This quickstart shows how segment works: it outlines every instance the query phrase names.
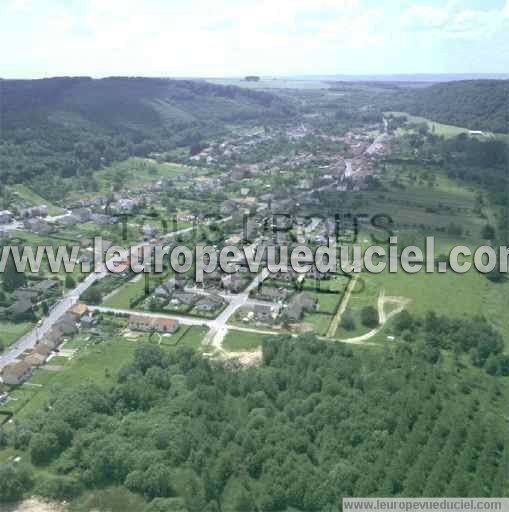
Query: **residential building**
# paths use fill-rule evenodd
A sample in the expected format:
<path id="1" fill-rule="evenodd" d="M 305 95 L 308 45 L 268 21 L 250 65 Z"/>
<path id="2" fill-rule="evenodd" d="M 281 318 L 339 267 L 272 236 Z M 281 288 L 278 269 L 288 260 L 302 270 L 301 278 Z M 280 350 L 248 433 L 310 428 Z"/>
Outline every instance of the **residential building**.
<path id="1" fill-rule="evenodd" d="M 38 367 L 44 365 L 52 351 L 52 348 L 44 342 L 36 346 L 32 352 L 28 356 L 24 358 L 24 361 L 32 367 Z"/>
<path id="2" fill-rule="evenodd" d="M 44 217 L 48 216 L 48 207 L 45 205 L 41 205 L 34 207 L 21 209 L 19 212 L 21 217 L 23 218 Z"/>
<path id="3" fill-rule="evenodd" d="M 266 322 L 270 322 L 277 319 L 281 311 L 281 305 L 277 304 L 273 305 L 256 304 L 253 308 L 254 318 L 259 321 Z"/>
<path id="4" fill-rule="evenodd" d="M 140 315 L 130 315 L 129 320 L 129 329 L 134 331 L 151 332 L 153 331 L 161 333 L 172 333 L 176 332 L 179 326 L 179 322 L 176 320 L 160 317 L 151 317 Z"/>
<path id="5" fill-rule="evenodd" d="M 88 313 L 88 307 L 84 304 L 79 303 L 72 306 L 72 307 L 69 311 L 69 313 L 80 319 L 85 315 Z"/>
<path id="6" fill-rule="evenodd" d="M 0 224 L 8 224 L 12 222 L 13 216 L 12 212 L 11 212 L 7 210 L 3 210 L 5 211 L 0 211 Z"/>
<path id="7" fill-rule="evenodd" d="M 83 208 L 79 208 L 72 210 L 72 215 L 78 218 L 82 223 L 88 222 L 91 220 L 92 212 L 90 208 L 82 207 Z"/>
<path id="8" fill-rule="evenodd" d="M 52 230 L 52 226 L 48 222 L 41 218 L 35 217 L 37 218 L 30 218 L 24 222 L 26 228 L 32 232 L 38 234 L 49 234 Z"/>
<path id="9" fill-rule="evenodd" d="M 54 280 L 50 280 L 49 279 L 38 282 L 31 288 L 41 294 L 45 295 L 56 288 L 58 286 L 58 282 Z"/>
<path id="10" fill-rule="evenodd" d="M 154 225 L 149 224 L 145 224 L 142 228 L 142 232 L 145 237 L 150 238 L 154 238 L 157 234 L 158 232 Z"/>
<path id="11" fill-rule="evenodd" d="M 316 310 L 317 301 L 307 293 L 301 293 L 294 296 L 288 306 L 286 310 L 285 314 L 288 320 L 293 321 L 300 321 L 302 318 L 305 312 L 310 312 Z"/>
<path id="12" fill-rule="evenodd" d="M 288 289 L 284 288 L 279 288 L 266 286 L 262 286 L 258 292 L 255 296 L 261 300 L 273 301 L 275 302 L 284 300 L 288 297 L 289 293 Z"/>
<path id="13" fill-rule="evenodd" d="M 214 295 L 206 295 L 201 298 L 197 303 L 196 308 L 205 311 L 213 311 L 219 308 L 224 304 L 224 300 L 220 296 Z"/>
<path id="14" fill-rule="evenodd" d="M 195 304 L 198 300 L 199 296 L 196 294 L 181 292 L 175 292 L 172 296 L 170 303 L 175 305 L 182 304 L 187 305 L 191 305 Z"/>
<path id="15" fill-rule="evenodd" d="M 24 361 L 19 361 L 19 362 L 8 364 L 10 365 L 5 366 L 1 374 L 3 382 L 10 385 L 18 385 L 24 382 L 30 378 L 32 374 L 32 370 L 30 365 Z"/>
<path id="16" fill-rule="evenodd" d="M 233 292 L 237 293 L 241 291 L 243 287 L 243 282 L 241 277 L 237 274 L 228 274 L 221 279 L 222 284 L 225 289 Z"/>

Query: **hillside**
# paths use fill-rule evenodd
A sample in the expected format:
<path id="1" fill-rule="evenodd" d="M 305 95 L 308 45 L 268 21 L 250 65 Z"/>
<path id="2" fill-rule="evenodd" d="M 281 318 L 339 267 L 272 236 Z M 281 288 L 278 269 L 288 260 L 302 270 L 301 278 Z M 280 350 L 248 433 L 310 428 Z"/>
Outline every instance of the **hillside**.
<path id="1" fill-rule="evenodd" d="M 395 102 L 398 110 L 425 117 L 441 123 L 464 127 L 474 130 L 480 130 L 504 133 L 509 133 L 509 80 L 467 80 L 461 81 L 437 84 L 422 88 L 415 88 L 404 94 L 399 94 Z"/>
<path id="2" fill-rule="evenodd" d="M 1 109 L 4 131 L 33 127 L 29 123 L 49 122 L 69 126 L 71 119 L 78 125 L 110 130 L 144 131 L 155 128 L 170 128 L 176 124 L 201 123 L 206 115 L 206 121 L 240 122 L 265 116 L 273 117 L 285 113 L 281 100 L 272 95 L 231 86 L 220 86 L 198 81 L 160 79 L 152 78 L 134 78 L 114 77 L 97 80 L 85 78 L 59 78 L 39 80 L 6 80 L 2 82 L 2 102 Z"/>
<path id="3" fill-rule="evenodd" d="M 84 77 L 36 80 L 0 80 L 0 109 L 1 129 L 0 156 L 1 182 L 6 183 L 25 181 L 45 173 L 51 176 L 75 176 L 115 160 L 121 160 L 133 155 L 144 156 L 150 152 L 190 146 L 211 135 L 225 131 L 225 125 L 284 120 L 292 110 L 290 104 L 271 94 L 228 86 L 221 86 L 199 81 L 115 77 L 96 80 Z"/>

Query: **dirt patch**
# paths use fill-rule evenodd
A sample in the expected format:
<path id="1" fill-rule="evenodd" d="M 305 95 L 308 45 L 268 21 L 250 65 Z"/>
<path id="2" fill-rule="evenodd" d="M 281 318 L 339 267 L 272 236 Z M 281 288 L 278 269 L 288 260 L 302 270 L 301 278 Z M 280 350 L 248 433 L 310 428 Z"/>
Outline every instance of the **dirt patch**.
<path id="1" fill-rule="evenodd" d="M 313 332 L 315 330 L 313 325 L 309 323 L 304 323 L 300 324 L 292 324 L 291 327 L 292 331 L 298 332 L 305 333 Z"/>
<path id="2" fill-rule="evenodd" d="M 130 338 L 134 339 L 139 338 L 144 336 L 144 333 L 137 331 L 125 330 L 122 334 L 122 336 L 126 338 Z"/>
<path id="3" fill-rule="evenodd" d="M 232 363 L 234 366 L 249 367 L 256 367 L 261 365 L 262 361 L 262 352 L 261 348 L 257 350 L 250 352 L 225 352 L 221 355 L 228 363 Z"/>

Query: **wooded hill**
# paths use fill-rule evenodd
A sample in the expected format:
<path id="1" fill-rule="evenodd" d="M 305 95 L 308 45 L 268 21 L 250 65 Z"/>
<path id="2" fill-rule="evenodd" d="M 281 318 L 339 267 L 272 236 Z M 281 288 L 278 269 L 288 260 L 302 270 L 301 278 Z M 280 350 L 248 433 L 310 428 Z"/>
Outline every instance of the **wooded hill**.
<path id="1" fill-rule="evenodd" d="M 404 94 L 398 93 L 395 101 L 394 110 L 403 111 L 415 115 L 426 117 L 434 121 L 468 128 L 474 130 L 479 130 L 503 133 L 509 133 L 509 80 L 468 80 L 436 84 L 429 87 L 419 88 L 413 88 Z"/>
<path id="2" fill-rule="evenodd" d="M 2 183 L 21 182 L 43 175 L 52 176 L 72 176 L 133 155 L 144 156 L 153 151 L 162 151 L 196 144 L 205 138 L 225 131 L 226 124 L 258 123 L 283 120 L 293 111 L 290 102 L 271 94 L 232 86 L 220 86 L 201 81 L 115 77 L 96 80 L 86 77 L 33 80 L 0 80 L 0 177 Z"/>
<path id="3" fill-rule="evenodd" d="M 0 82 L 2 98 L 1 109 L 4 137 L 17 129 L 34 129 L 44 122 L 69 128 L 92 128 L 113 132 L 121 131 L 140 133 L 160 128 L 170 129 L 176 126 L 215 121 L 238 122 L 265 117 L 273 118 L 288 113 L 288 106 L 279 98 L 270 94 L 237 87 L 216 85 L 203 81 L 175 80 L 170 79 L 113 77 L 97 80 L 86 77 L 70 78 L 65 77 L 39 80 L 4 80 Z"/>

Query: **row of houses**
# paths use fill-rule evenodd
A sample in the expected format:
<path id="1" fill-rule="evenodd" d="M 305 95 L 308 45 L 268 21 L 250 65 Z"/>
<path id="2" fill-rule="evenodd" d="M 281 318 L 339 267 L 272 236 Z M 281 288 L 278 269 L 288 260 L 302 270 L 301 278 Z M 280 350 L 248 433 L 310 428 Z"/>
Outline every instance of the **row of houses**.
<path id="1" fill-rule="evenodd" d="M 78 331 L 78 324 L 86 319 L 89 320 L 88 308 L 82 304 L 76 304 L 63 316 L 32 350 L 21 360 L 10 364 L 4 367 L 1 374 L 2 380 L 5 384 L 12 385 L 20 385 L 31 377 L 33 369 L 41 366 L 45 364 L 54 350 L 58 348 L 63 342 L 66 336 L 70 336 Z"/>

